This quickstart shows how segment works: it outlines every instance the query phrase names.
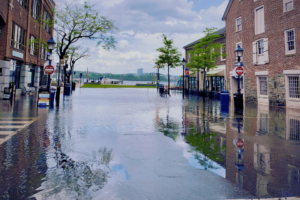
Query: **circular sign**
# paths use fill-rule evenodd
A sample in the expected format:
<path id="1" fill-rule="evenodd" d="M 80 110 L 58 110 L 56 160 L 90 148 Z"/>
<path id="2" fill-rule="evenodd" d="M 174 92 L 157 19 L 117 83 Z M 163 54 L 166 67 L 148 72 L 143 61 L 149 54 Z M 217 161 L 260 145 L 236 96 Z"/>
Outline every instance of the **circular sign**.
<path id="1" fill-rule="evenodd" d="M 47 65 L 44 70 L 45 73 L 49 75 L 53 74 L 54 70 L 54 67 L 51 65 Z"/>
<path id="2" fill-rule="evenodd" d="M 240 139 L 236 141 L 236 145 L 238 148 L 242 148 L 244 145 L 244 144 L 243 140 Z"/>
<path id="3" fill-rule="evenodd" d="M 243 68 L 240 66 L 235 69 L 237 70 L 235 70 L 237 75 L 241 76 L 243 73 Z"/>

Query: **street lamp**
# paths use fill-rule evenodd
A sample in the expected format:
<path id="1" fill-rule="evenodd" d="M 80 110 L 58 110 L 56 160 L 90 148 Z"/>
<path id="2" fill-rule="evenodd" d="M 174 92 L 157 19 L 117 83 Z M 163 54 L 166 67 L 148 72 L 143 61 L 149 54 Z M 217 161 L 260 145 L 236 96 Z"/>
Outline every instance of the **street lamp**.
<path id="1" fill-rule="evenodd" d="M 237 93 L 235 95 L 234 100 L 235 108 L 240 110 L 241 112 L 243 109 L 243 96 L 240 91 L 241 91 L 240 86 L 240 75 L 238 75 L 238 86 Z M 241 62 L 240 64 L 241 58 L 243 55 L 243 50 L 240 46 L 239 44 L 235 50 L 234 49 L 235 54 L 238 59 L 237 67 L 238 66 L 243 66 L 243 65 Z"/>
<path id="2" fill-rule="evenodd" d="M 186 62 L 186 61 L 183 57 L 182 61 L 183 69 L 183 78 L 182 82 L 183 80 L 182 91 L 182 96 L 184 100 L 184 74 Z"/>
<path id="3" fill-rule="evenodd" d="M 157 91 L 159 88 L 159 70 L 160 66 L 161 65 L 157 64 L 158 73 L 157 74 Z"/>
<path id="4" fill-rule="evenodd" d="M 243 50 L 240 46 L 239 44 L 238 47 L 234 50 L 235 54 L 238 59 L 238 62 L 240 62 L 240 59 L 243 55 Z"/>
<path id="5" fill-rule="evenodd" d="M 52 52 L 54 48 L 56 43 L 55 42 L 53 39 L 53 37 L 52 37 L 47 41 L 48 49 L 50 52 L 48 55 L 49 65 L 51 65 L 51 60 L 52 62 L 53 58 Z M 52 75 L 48 75 L 48 83 L 47 90 L 50 91 L 50 76 Z"/>

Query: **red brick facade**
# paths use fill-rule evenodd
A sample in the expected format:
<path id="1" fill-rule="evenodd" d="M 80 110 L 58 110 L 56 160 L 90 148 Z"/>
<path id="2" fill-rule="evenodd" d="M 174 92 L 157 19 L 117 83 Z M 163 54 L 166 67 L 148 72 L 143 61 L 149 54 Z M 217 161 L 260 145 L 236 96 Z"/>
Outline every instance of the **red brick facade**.
<path id="1" fill-rule="evenodd" d="M 226 23 L 226 33 L 227 37 L 226 42 L 226 48 L 227 58 L 226 62 L 227 72 L 227 81 L 228 85 L 232 85 L 231 81 L 233 81 L 231 72 L 233 71 L 236 60 L 234 52 L 237 43 L 242 42 L 242 47 L 244 50 L 243 58 L 244 66 L 244 99 L 258 101 L 257 90 L 257 76 L 254 72 L 266 72 L 268 79 L 268 89 L 267 102 L 271 105 L 286 105 L 286 78 L 283 73 L 284 70 L 300 70 L 300 64 L 300 1 L 294 0 L 292 10 L 284 12 L 284 0 L 231 0 L 229 3 L 224 15 L 223 19 Z M 268 43 L 268 49 L 269 63 L 253 65 L 253 42 L 267 37 Z M 285 42 L 285 31 L 294 28 L 296 51 L 293 55 L 286 55 Z M 263 5 L 264 7 L 264 23 L 265 31 L 259 34 L 255 34 L 255 9 Z M 242 22 L 242 30 L 236 33 L 236 19 L 241 16 Z M 231 90 L 231 94 L 237 92 Z"/>
<path id="2" fill-rule="evenodd" d="M 11 1 L 14 3 L 9 6 L 11 0 L 4 0 L 0 2 L 0 16 L 5 20 L 5 25 L 2 25 L 2 33 L 0 39 L 0 60 L 5 60 L 16 59 L 24 62 L 25 65 L 29 63 L 41 66 L 45 63 L 45 60 L 41 59 L 40 52 L 41 54 L 40 48 L 38 51 L 38 55 L 34 56 L 30 55 L 28 51 L 28 45 L 24 51 L 11 47 L 11 40 L 12 22 L 14 22 L 21 27 L 26 30 L 26 37 L 28 42 L 31 34 L 37 38 L 43 39 L 46 43 L 50 39 L 53 34 L 53 29 L 50 35 L 42 26 L 42 20 L 36 21 L 31 15 L 31 8 L 32 0 L 28 0 L 28 9 L 23 8 L 20 3 L 16 1 Z M 41 6 L 41 14 L 42 16 L 45 8 L 52 18 L 53 18 L 54 13 L 52 12 L 54 3 L 52 1 L 50 4 L 49 0 L 44 0 Z M 17 58 L 12 57 L 12 50 L 19 52 L 23 54 L 23 59 Z"/>

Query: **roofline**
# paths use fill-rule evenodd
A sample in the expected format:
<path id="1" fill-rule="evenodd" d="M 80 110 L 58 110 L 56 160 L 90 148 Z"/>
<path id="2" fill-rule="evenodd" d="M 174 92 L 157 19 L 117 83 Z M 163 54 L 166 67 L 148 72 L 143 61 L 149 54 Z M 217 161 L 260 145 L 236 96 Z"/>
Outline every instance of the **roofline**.
<path id="1" fill-rule="evenodd" d="M 198 43 L 201 39 L 201 38 L 189 44 L 184 46 L 183 48 L 187 50 L 188 48 L 192 48 L 193 45 Z M 217 39 L 220 39 L 225 38 L 224 34 L 223 37 Z"/>
<path id="2" fill-rule="evenodd" d="M 222 20 L 223 21 L 225 21 L 227 17 L 229 10 L 234 0 L 230 0 L 223 15 Z"/>

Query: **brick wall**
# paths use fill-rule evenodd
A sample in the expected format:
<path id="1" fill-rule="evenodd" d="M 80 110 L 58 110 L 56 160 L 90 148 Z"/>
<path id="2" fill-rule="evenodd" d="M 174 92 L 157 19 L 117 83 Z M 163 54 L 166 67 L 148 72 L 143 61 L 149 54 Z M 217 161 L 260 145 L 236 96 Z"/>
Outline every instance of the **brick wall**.
<path id="1" fill-rule="evenodd" d="M 283 74 L 283 70 L 292 70 L 300 68 L 300 56 L 299 52 L 300 42 L 300 1 L 294 1 L 294 9 L 287 12 L 283 12 L 283 0 L 258 0 L 255 2 L 252 0 L 234 0 L 231 6 L 226 19 L 226 46 L 227 58 L 226 62 L 227 70 L 226 70 L 228 80 L 231 72 L 234 68 L 235 59 L 234 50 L 236 47 L 236 43 L 241 42 L 244 53 L 243 57 L 245 77 L 245 97 L 251 99 L 256 99 L 257 86 L 255 72 L 260 71 L 268 71 L 268 80 L 269 84 L 268 93 L 270 104 L 279 101 L 281 105 L 285 103 L 285 94 Z M 257 40 L 264 38 L 268 38 L 269 64 L 253 65 L 253 47 L 252 43 Z M 285 56 L 285 48 L 284 31 L 289 29 L 294 27 L 295 31 L 296 55 Z M 255 35 L 255 22 L 254 9 L 264 4 L 265 33 Z M 236 24 L 235 20 L 240 16 L 242 19 L 242 29 L 240 32 L 236 32 Z M 277 88 L 274 88 L 274 81 L 276 84 Z"/>

